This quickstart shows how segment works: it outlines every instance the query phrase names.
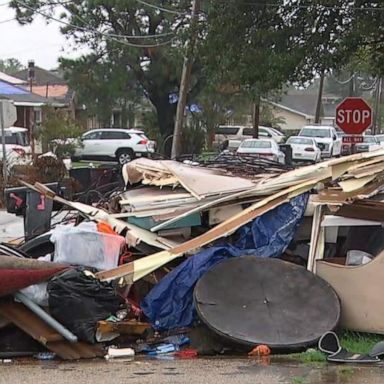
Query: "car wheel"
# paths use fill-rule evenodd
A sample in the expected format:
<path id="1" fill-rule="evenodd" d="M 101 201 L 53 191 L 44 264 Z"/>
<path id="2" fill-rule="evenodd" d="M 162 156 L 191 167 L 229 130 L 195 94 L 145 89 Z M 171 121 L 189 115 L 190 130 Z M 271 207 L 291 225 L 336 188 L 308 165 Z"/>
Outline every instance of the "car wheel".
<path id="1" fill-rule="evenodd" d="M 134 155 L 133 151 L 130 149 L 123 149 L 118 151 L 116 156 L 119 164 L 122 165 L 126 164 L 133 160 L 135 156 Z"/>

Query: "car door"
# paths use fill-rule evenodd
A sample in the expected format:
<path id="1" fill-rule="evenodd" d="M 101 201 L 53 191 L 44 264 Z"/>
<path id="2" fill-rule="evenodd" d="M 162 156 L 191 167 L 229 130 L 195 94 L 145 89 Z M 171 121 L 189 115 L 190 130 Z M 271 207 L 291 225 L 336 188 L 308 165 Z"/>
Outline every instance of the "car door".
<path id="1" fill-rule="evenodd" d="M 331 132 L 333 140 L 333 155 L 335 155 L 337 156 L 341 154 L 341 150 L 342 140 L 337 134 L 336 130 L 334 128 Z"/>
<path id="2" fill-rule="evenodd" d="M 116 151 L 120 148 L 129 148 L 131 144 L 127 141 L 131 138 L 128 132 L 118 131 L 110 129 L 111 130 L 106 130 L 102 132 L 101 140 L 102 144 L 102 156 L 115 157 Z"/>
<path id="3" fill-rule="evenodd" d="M 83 158 L 93 158 L 98 156 L 98 152 L 100 151 L 100 145 L 101 131 L 93 131 L 86 133 L 82 136 L 81 141 L 82 145 L 78 149 L 75 154 Z"/>

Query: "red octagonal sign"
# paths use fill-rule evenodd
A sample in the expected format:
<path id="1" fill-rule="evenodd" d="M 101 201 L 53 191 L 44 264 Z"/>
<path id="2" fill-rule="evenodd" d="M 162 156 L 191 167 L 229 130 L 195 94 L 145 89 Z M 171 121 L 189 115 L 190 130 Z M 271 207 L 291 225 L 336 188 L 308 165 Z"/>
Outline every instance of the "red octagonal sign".
<path id="1" fill-rule="evenodd" d="M 336 125 L 346 133 L 349 134 L 361 134 L 372 125 L 372 110 L 370 106 L 366 103 L 364 99 L 350 97 L 345 99 L 337 106 L 336 111 Z"/>

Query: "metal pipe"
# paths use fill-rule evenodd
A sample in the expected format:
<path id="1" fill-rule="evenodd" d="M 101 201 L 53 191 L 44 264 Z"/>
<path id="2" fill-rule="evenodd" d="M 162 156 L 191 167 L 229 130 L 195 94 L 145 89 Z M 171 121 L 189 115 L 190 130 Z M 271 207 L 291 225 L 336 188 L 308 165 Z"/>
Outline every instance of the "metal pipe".
<path id="1" fill-rule="evenodd" d="M 38 305 L 21 292 L 14 293 L 15 298 L 21 302 L 39 317 L 67 340 L 72 343 L 76 343 L 78 340 L 77 336 L 75 335 L 66 328 L 51 316 Z"/>

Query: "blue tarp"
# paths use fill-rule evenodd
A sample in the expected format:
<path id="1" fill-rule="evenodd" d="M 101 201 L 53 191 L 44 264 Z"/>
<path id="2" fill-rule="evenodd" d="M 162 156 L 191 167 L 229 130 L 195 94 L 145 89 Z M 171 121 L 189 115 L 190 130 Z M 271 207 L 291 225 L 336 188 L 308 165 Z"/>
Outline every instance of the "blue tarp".
<path id="1" fill-rule="evenodd" d="M 190 326 L 196 318 L 193 303 L 193 290 L 196 283 L 203 274 L 218 263 L 230 257 L 236 257 L 244 255 L 254 255 L 260 257 L 279 257 L 285 251 L 292 239 L 306 208 L 309 194 L 303 194 L 255 219 L 250 223 L 240 228 L 235 234 L 235 241 L 231 244 L 227 242 L 212 246 L 190 257 L 169 273 L 154 287 L 141 303 L 141 307 L 144 313 L 149 319 L 153 327 L 159 330 L 166 330 Z"/>

